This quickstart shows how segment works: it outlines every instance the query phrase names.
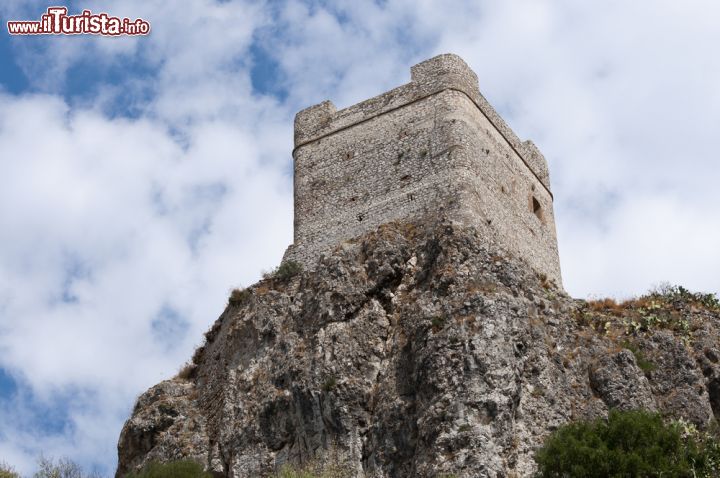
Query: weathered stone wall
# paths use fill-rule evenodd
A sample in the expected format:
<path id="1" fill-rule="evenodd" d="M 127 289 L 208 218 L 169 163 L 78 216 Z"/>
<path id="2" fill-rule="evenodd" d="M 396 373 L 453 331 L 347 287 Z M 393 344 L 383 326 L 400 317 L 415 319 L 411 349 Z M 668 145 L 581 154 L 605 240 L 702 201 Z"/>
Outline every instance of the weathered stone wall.
<path id="1" fill-rule="evenodd" d="M 521 142 L 480 94 L 476 74 L 456 55 L 441 55 L 414 66 L 411 71 L 411 82 L 381 95 L 340 111 L 328 101 L 299 112 L 295 120 L 295 241 L 284 258 L 298 260 L 310 268 L 321 253 L 346 240 L 360 235 L 388 221 L 446 218 L 478 227 L 488 241 L 496 243 L 527 261 L 531 266 L 561 286 L 561 280 L 547 162 L 531 141 Z"/>

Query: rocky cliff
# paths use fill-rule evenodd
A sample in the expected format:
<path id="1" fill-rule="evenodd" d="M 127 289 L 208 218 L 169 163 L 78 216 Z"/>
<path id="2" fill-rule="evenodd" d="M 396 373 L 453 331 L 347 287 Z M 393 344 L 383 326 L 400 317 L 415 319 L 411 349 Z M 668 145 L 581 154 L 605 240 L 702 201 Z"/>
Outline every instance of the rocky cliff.
<path id="1" fill-rule="evenodd" d="M 203 463 L 219 477 L 270 477 L 285 463 L 299 464 L 314 460 L 332 460 L 351 476 L 384 477 L 484 476 L 493 477 L 528 476 L 534 471 L 533 452 L 548 433 L 567 421 L 604 415 L 611 408 L 649 408 L 702 427 L 720 412 L 720 314 L 712 297 L 693 294 L 677 288 L 617 305 L 612 301 L 590 303 L 572 299 L 522 262 L 487 245 L 473 229 L 442 223 L 434 225 L 389 224 L 355 241 L 344 243 L 322 259 L 317 271 L 278 275 L 234 294 L 226 310 L 206 334 L 206 343 L 196 352 L 192 365 L 176 378 L 158 384 L 140 397 L 120 436 L 118 477 L 152 460 L 191 458 Z"/>

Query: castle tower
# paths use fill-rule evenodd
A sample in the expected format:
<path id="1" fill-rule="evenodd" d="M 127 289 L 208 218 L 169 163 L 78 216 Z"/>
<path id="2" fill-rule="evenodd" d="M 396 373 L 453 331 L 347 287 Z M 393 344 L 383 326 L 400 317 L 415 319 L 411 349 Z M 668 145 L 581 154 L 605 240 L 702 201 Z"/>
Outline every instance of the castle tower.
<path id="1" fill-rule="evenodd" d="M 361 235 L 388 221 L 442 217 L 476 227 L 487 240 L 526 260 L 529 265 L 562 287 L 551 191 L 546 160 L 531 141 L 522 142 L 498 115 L 479 91 L 477 76 L 459 56 L 445 53 L 411 67 L 411 82 L 338 112 L 329 100 L 301 111 L 295 117 L 294 180 L 294 244 L 288 248 L 284 258 L 298 261 L 311 269 L 318 256 L 345 240 Z"/>

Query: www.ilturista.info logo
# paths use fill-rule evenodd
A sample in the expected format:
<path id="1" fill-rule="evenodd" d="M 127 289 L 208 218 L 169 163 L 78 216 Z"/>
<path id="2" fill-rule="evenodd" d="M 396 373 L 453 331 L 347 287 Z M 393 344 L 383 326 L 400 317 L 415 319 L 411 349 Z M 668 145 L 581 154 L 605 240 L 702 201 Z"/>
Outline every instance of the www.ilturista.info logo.
<path id="1" fill-rule="evenodd" d="M 63 34 L 67 35 L 88 34 L 112 36 L 127 35 L 147 35 L 150 31 L 150 23 L 140 18 L 133 20 L 111 16 L 105 13 L 94 14 L 89 10 L 84 10 L 80 15 L 67 15 L 67 7 L 48 7 L 47 12 L 41 16 L 40 21 L 7 21 L 8 32 L 12 35 L 26 35 Z"/>

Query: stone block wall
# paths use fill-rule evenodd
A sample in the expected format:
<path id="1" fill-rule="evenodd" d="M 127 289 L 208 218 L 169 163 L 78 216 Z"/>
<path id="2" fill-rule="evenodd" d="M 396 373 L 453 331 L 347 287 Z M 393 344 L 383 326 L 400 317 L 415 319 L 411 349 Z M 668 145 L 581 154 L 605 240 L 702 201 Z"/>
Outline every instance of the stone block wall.
<path id="1" fill-rule="evenodd" d="M 479 92 L 477 76 L 457 55 L 440 55 L 412 67 L 410 83 L 340 111 L 327 101 L 303 110 L 296 115 L 294 161 L 295 217 L 294 244 L 288 248 L 284 259 L 297 260 L 312 269 L 320 254 L 346 240 L 367 232 L 384 223 L 395 220 L 449 219 L 476 226 L 486 239 L 523 258 L 540 273 L 562 286 L 547 162 L 531 141 L 521 142 Z"/>

